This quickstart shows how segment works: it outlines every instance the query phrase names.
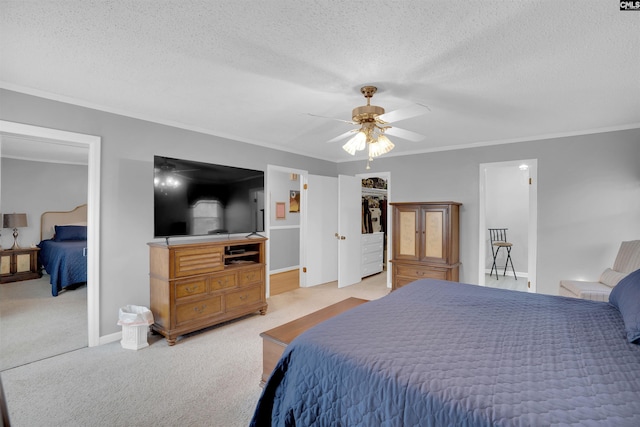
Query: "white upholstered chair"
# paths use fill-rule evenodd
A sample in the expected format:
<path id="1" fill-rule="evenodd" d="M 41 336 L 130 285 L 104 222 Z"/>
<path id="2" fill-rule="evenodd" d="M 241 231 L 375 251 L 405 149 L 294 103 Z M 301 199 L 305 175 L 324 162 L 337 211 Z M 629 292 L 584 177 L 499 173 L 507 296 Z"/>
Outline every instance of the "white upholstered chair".
<path id="1" fill-rule="evenodd" d="M 630 273 L 640 268 L 640 240 L 622 242 L 614 263 L 612 268 L 605 269 L 597 282 L 570 280 L 561 280 L 559 287 L 559 295 L 598 301 L 608 301 L 609 295 L 614 286 L 623 278 Z"/>

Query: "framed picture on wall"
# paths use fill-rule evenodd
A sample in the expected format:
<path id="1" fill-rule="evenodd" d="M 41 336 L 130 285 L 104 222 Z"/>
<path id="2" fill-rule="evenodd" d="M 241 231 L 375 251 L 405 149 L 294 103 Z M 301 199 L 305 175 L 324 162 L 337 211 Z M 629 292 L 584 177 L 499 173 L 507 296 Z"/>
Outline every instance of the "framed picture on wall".
<path id="1" fill-rule="evenodd" d="M 285 219 L 286 217 L 286 212 L 285 214 L 286 208 L 286 203 L 284 202 L 276 202 L 276 204 L 275 215 L 276 219 Z"/>
<path id="2" fill-rule="evenodd" d="M 295 213 L 300 212 L 300 191 L 296 191 L 292 190 L 290 193 L 289 212 L 293 212 Z"/>

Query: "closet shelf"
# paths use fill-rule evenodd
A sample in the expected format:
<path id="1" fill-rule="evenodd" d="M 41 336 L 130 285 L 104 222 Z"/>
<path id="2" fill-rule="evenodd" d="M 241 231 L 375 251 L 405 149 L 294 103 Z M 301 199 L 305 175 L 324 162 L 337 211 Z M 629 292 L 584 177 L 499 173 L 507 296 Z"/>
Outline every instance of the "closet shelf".
<path id="1" fill-rule="evenodd" d="M 383 189 L 371 188 L 362 187 L 362 195 L 381 196 L 386 196 L 387 192 L 387 189 Z"/>

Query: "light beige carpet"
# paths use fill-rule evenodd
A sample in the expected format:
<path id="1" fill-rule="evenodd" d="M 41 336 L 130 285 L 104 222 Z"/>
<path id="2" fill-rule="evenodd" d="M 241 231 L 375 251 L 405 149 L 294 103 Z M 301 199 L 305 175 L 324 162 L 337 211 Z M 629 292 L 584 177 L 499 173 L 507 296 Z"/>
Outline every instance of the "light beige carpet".
<path id="1" fill-rule="evenodd" d="M 0 371 L 19 366 L 88 346 L 87 292 L 86 284 L 74 290 L 61 291 L 57 297 L 52 297 L 51 293 L 50 276 L 45 275 L 40 279 L 0 284 Z"/>
<path id="2" fill-rule="evenodd" d="M 253 315 L 180 338 L 175 346 L 169 347 L 164 339 L 158 336 L 149 336 L 150 346 L 137 351 L 123 349 L 119 342 L 75 351 L 2 372 L 9 412 L 13 426 L 247 426 L 262 390 L 259 386 L 262 367 L 262 341 L 258 334 L 267 330 L 352 296 L 372 300 L 388 294 L 384 274 L 379 274 L 353 286 L 338 289 L 335 283 L 300 289 L 271 297 L 266 316 Z"/>

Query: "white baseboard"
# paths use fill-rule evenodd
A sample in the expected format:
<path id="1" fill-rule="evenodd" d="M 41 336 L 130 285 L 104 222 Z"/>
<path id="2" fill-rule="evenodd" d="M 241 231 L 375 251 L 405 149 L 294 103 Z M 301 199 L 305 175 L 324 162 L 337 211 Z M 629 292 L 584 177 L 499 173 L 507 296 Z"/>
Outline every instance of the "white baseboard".
<path id="1" fill-rule="evenodd" d="M 122 331 L 119 332 L 104 336 L 99 337 L 99 345 L 107 344 L 113 342 L 118 341 L 122 339 Z"/>
<path id="2" fill-rule="evenodd" d="M 516 272 L 517 277 L 526 277 L 529 275 L 525 272 Z M 513 270 L 507 269 L 506 273 L 506 277 L 507 276 L 514 277 Z M 491 273 L 491 269 L 485 269 L 485 274 L 488 275 Z M 500 275 L 502 276 L 504 271 L 504 267 L 500 270 Z"/>

